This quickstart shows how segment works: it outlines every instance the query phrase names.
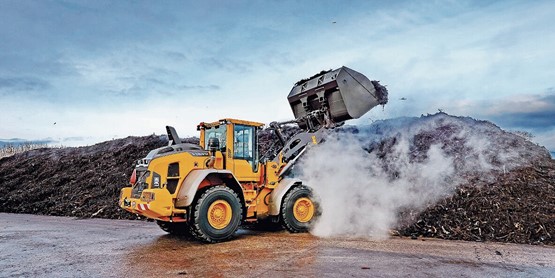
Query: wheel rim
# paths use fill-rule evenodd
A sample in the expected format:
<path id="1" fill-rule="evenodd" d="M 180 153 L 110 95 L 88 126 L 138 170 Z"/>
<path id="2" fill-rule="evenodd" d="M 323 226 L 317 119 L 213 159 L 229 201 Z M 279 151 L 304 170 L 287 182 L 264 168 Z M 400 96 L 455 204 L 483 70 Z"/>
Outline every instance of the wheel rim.
<path id="1" fill-rule="evenodd" d="M 232 212 L 231 205 L 227 201 L 223 200 L 217 200 L 211 204 L 208 210 L 208 221 L 211 226 L 216 229 L 222 229 L 226 227 L 230 224 L 232 217 Z"/>
<path id="2" fill-rule="evenodd" d="M 299 198 L 294 204 L 293 209 L 293 213 L 296 220 L 303 223 L 308 222 L 313 218 L 314 214 L 314 205 L 312 201 L 308 198 L 304 197 L 303 198 Z"/>

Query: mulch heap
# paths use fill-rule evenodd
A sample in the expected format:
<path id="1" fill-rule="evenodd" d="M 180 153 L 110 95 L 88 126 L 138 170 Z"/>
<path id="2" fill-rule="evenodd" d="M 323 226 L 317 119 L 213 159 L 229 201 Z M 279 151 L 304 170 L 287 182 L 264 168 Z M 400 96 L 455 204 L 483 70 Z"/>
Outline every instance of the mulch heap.
<path id="1" fill-rule="evenodd" d="M 117 219 L 135 219 L 135 216 L 120 209 L 117 205 L 118 196 L 121 188 L 129 184 L 129 179 L 136 160 L 145 156 L 150 150 L 167 144 L 167 138 L 159 136 L 150 136 L 146 137 L 130 137 L 97 144 L 92 146 L 73 148 L 46 148 L 33 150 L 0 159 L 0 212 L 23 213 L 63 216 L 90 217 L 97 217 Z"/>
<path id="2" fill-rule="evenodd" d="M 406 118 L 391 125 L 377 124 L 365 132 L 381 135 L 368 140 L 368 152 L 376 152 L 386 160 L 388 151 L 398 134 L 398 130 L 404 127 L 412 130 L 414 154 L 416 159 L 432 144 L 443 143 L 444 152 L 455 154 L 469 152 L 460 143 L 461 138 L 448 135 L 456 131 L 456 126 L 442 123 L 456 122 L 463 126 L 468 125 L 475 132 L 500 139 L 495 144 L 502 147 L 519 149 L 521 155 L 506 159 L 505 163 L 512 165 L 508 170 L 494 172 L 493 178 L 485 179 L 468 174 L 467 181 L 458 186 L 454 194 L 409 217 L 411 221 L 395 229 L 396 234 L 415 238 L 419 236 L 478 241 L 495 241 L 534 244 L 555 244 L 555 162 L 549 156 L 546 150 L 517 135 L 502 131 L 496 126 L 488 122 L 437 114 L 415 118 Z M 78 148 L 50 148 L 33 150 L 0 159 L 0 212 L 120 219 L 137 219 L 134 215 L 120 209 L 117 204 L 120 189 L 129 184 L 129 178 L 136 160 L 145 156 L 151 150 L 168 144 L 166 136 L 148 136 L 144 137 L 130 137 Z M 410 129 L 412 124 L 419 122 L 434 123 L 433 129 L 421 130 Z M 262 147 L 269 148 L 270 137 L 266 130 L 260 137 Z M 462 165 L 468 157 L 460 156 L 454 163 Z M 198 143 L 198 138 L 187 138 L 187 142 Z M 491 150 L 493 156 L 497 151 Z"/>
<path id="3" fill-rule="evenodd" d="M 495 181 L 487 182 L 476 179 L 458 187 L 454 195 L 426 209 L 414 218 L 411 224 L 399 227 L 394 231 L 398 235 L 415 238 L 419 236 L 472 241 L 493 241 L 528 244 L 544 244 L 555 245 L 555 162 L 552 160 L 536 161 L 533 165 L 515 169 L 507 173 L 499 173 Z"/>
<path id="4" fill-rule="evenodd" d="M 401 224 L 393 230 L 393 234 L 415 238 L 419 236 L 461 240 L 490 241 L 535 244 L 555 244 L 555 162 L 545 148 L 533 143 L 518 132 L 506 132 L 491 122 L 475 120 L 469 117 L 456 117 L 441 113 L 415 118 L 402 118 L 379 121 L 365 128 L 360 128 L 355 130 L 367 145 L 366 150 L 377 155 L 383 163 L 385 168 L 396 159 L 393 149 L 398 141 L 404 138 L 410 142 L 410 159 L 416 161 L 423 160 L 432 145 L 440 146 L 444 153 L 453 159 L 455 171 L 453 182 L 458 185 L 452 195 L 419 211 L 404 210 L 400 212 L 399 219 Z"/>

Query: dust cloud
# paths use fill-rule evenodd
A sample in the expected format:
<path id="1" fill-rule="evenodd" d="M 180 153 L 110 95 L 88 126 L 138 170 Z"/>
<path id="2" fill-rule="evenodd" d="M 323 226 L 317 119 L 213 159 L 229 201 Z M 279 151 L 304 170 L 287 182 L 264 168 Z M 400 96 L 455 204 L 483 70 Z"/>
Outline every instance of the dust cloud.
<path id="1" fill-rule="evenodd" d="M 527 147 L 530 143 L 503 131 L 489 122 L 482 122 L 469 118 L 453 117 L 443 113 L 419 118 L 403 118 L 381 122 L 368 126 L 355 128 L 346 132 L 331 133 L 323 144 L 312 147 L 299 162 L 297 176 L 314 189 L 321 208 L 321 214 L 312 231 L 314 235 L 323 237 L 334 236 L 367 237 L 378 239 L 387 238 L 392 228 L 399 224 L 399 213 L 409 211 L 417 213 L 441 199 L 452 195 L 457 186 L 468 180 L 470 176 L 486 179 L 491 178 L 494 171 L 506 171 L 533 158 L 534 154 Z"/>
<path id="2" fill-rule="evenodd" d="M 314 188 L 318 197 L 322 213 L 312 232 L 318 236 L 348 235 L 381 238 L 387 237 L 389 229 L 397 223 L 397 213 L 404 208 L 419 208 L 448 194 L 453 188 L 449 181 L 454 171 L 453 162 L 438 146 L 432 146 L 427 153 L 428 158 L 419 162 L 411 163 L 409 156 L 409 143 L 405 138 L 394 146 L 392 155 L 394 158 L 385 165 L 375 154 L 365 152 L 358 141 L 352 138 L 334 136 L 327 141 L 303 160 L 303 170 L 302 179 Z M 395 177 L 391 177 L 391 172 L 395 173 Z"/>

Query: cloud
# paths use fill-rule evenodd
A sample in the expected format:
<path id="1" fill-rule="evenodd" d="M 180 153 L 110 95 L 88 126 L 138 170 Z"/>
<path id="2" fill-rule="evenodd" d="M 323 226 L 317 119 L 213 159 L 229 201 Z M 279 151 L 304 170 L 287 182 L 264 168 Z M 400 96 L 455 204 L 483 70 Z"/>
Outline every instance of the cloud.
<path id="1" fill-rule="evenodd" d="M 519 128 L 525 129 L 529 129 L 542 132 L 543 131 L 547 131 L 555 128 L 555 110 L 544 110 L 540 111 L 525 113 L 516 113 L 500 114 L 492 117 L 493 121 L 503 126 Z"/>
<path id="2" fill-rule="evenodd" d="M 169 58 L 173 60 L 182 61 L 187 61 L 189 60 L 186 55 L 180 52 L 176 51 L 165 51 L 164 54 Z"/>
<path id="3" fill-rule="evenodd" d="M 246 60 L 238 59 L 234 59 L 222 57 L 206 57 L 208 58 L 203 58 L 198 61 L 199 64 L 210 67 L 215 68 L 219 70 L 228 72 L 247 73 L 252 71 L 253 67 L 253 63 Z"/>
<path id="4" fill-rule="evenodd" d="M 555 152 L 555 92 L 552 88 L 548 88 L 543 94 L 520 94 L 514 95 L 508 98 L 492 98 L 484 100 L 475 100 L 465 99 L 446 104 L 445 108 L 446 112 L 457 115 L 468 115 L 480 119 L 488 120 L 493 122 L 506 130 L 513 131 L 526 131 L 531 133 L 533 137 L 531 140 Z"/>
<path id="5" fill-rule="evenodd" d="M 51 84 L 45 80 L 33 77 L 0 77 L 0 91 L 4 91 L 4 94 L 12 92 L 13 93 L 24 91 L 42 91 L 50 88 Z"/>
<path id="6" fill-rule="evenodd" d="M 555 129 L 551 129 L 553 130 L 534 134 L 532 135 L 535 136 L 531 139 L 535 142 L 536 142 L 541 145 L 544 146 L 553 153 L 555 153 Z"/>
<path id="7" fill-rule="evenodd" d="M 178 107 L 166 110 L 156 124 L 146 113 L 136 114 L 137 121 L 162 126 L 169 111 L 206 120 L 230 116 L 266 122 L 291 119 L 292 114 L 285 98 L 294 82 L 321 70 L 346 65 L 388 86 L 392 101 L 385 109 L 374 109 L 370 116 L 377 119 L 436 112 L 439 107 L 452 114 L 456 103 L 469 102 L 461 115 L 511 116 L 514 120 L 506 125 L 522 125 L 516 118 L 531 120 L 539 127 L 544 125 L 550 115 L 539 97 L 525 105 L 508 105 L 529 110 L 491 110 L 492 106 L 503 108 L 498 101 L 522 92 L 522 87 L 533 93 L 550 86 L 554 75 L 555 39 L 553 5 L 550 1 L 532 3 L 483 1 L 432 1 L 424 3 L 407 1 L 361 1 L 346 6 L 340 1 L 323 5 L 300 1 L 222 3 L 209 1 L 189 3 L 186 10 L 179 1 L 155 5 L 139 2 L 59 2 L 51 3 L 18 1 L 0 4 L 0 77 L 35 77 L 34 81 L 0 80 L 0 92 L 21 92 L 13 88 L 49 89 L 48 98 L 35 98 L 29 93 L 0 99 L 4 106 L 13 106 L 12 114 L 4 113 L 7 119 L 23 119 L 8 127 L 0 127 L 0 134 L 9 137 L 21 133 L 21 125 L 31 130 L 23 135 L 32 138 L 43 138 L 54 131 L 41 129 L 35 121 L 29 119 L 30 102 L 55 116 L 49 123 L 64 117 L 81 118 L 85 110 L 95 117 L 106 112 L 117 111 L 109 122 L 125 122 L 122 111 L 157 106 L 164 96 L 171 96 L 172 104 L 200 107 L 195 115 Z M 144 125 L 131 124 L 133 134 L 151 133 Z M 227 103 L 205 115 L 213 103 Z M 479 105 L 485 97 L 496 99 L 486 105 Z M 76 124 L 73 131 L 84 125 Z M 535 17 L 521 17 L 532 13 Z"/>
<path id="8" fill-rule="evenodd" d="M 505 128 L 522 129 L 543 132 L 555 129 L 555 92 L 549 88 L 544 94 L 531 94 L 533 95 L 524 94 L 514 95 L 507 98 L 493 98 L 485 100 L 468 100 L 468 99 L 457 101 L 452 105 L 447 107 L 447 111 L 453 113 L 463 115 L 474 115 L 481 118 L 489 119 Z"/>
<path id="9" fill-rule="evenodd" d="M 207 91 L 219 90 L 221 89 L 220 86 L 212 84 L 210 85 L 183 85 L 177 86 L 177 89 L 184 90 L 188 90 Z"/>
<path id="10" fill-rule="evenodd" d="M 77 136 L 73 137 L 67 137 L 63 138 L 63 141 L 83 141 L 87 139 L 87 137 L 81 136 Z"/>

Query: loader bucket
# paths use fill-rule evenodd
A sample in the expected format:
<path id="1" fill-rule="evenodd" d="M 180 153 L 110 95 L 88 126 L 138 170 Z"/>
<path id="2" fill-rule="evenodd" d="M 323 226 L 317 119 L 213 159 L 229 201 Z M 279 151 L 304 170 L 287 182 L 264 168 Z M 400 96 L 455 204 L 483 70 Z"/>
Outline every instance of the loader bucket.
<path id="1" fill-rule="evenodd" d="M 330 120 L 335 123 L 342 122 L 351 119 L 355 119 L 360 117 L 377 105 L 385 105 L 387 102 L 387 89 L 376 81 L 370 81 L 365 75 L 346 67 L 341 67 L 339 69 L 321 72 L 314 76 L 297 82 L 288 96 L 288 100 L 292 109 L 296 119 L 301 119 L 311 112 L 319 110 L 326 106 L 329 111 Z M 302 122 L 298 126 L 305 128 Z"/>

